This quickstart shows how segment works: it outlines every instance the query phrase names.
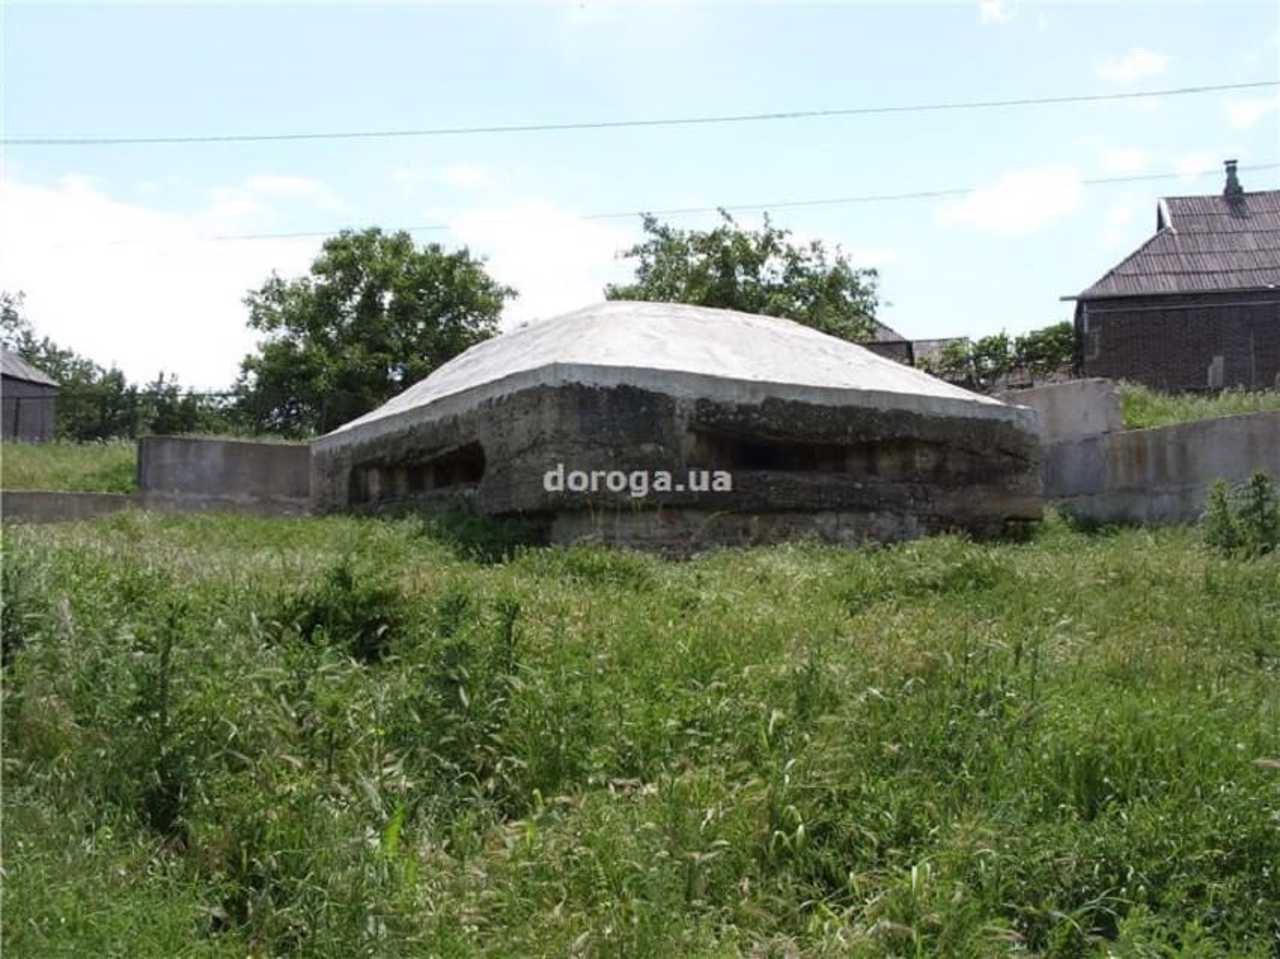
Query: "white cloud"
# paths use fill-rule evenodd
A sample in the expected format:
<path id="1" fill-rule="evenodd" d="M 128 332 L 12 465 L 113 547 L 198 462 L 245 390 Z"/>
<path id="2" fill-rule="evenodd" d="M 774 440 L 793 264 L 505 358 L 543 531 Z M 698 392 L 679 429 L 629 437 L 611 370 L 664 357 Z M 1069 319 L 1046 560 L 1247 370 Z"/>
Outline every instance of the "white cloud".
<path id="1" fill-rule="evenodd" d="M 1211 169 L 1218 160 L 1216 154 L 1206 151 L 1199 151 L 1187 154 L 1179 158 L 1175 165 L 1176 172 L 1183 178 L 1192 178 L 1204 171 Z"/>
<path id="2" fill-rule="evenodd" d="M 147 382 L 161 370 L 177 374 L 183 384 L 204 389 L 227 387 L 237 374 L 239 359 L 254 347 L 255 335 L 245 328 L 244 292 L 261 284 L 274 268 L 286 276 L 304 272 L 316 250 L 319 239 L 202 242 L 200 238 L 219 233 L 260 231 L 271 210 L 258 193 L 246 184 L 214 192 L 206 208 L 190 213 L 167 212 L 116 200 L 83 177 L 66 177 L 53 186 L 37 186 L 12 180 L 0 181 L 0 206 L 6 211 L 0 226 L 0 288 L 27 292 L 26 311 L 40 332 L 102 364 L 118 363 L 131 379 Z"/>
<path id="3" fill-rule="evenodd" d="M 1139 173 L 1148 167 L 1148 156 L 1146 152 L 1138 148 L 1130 147 L 1120 147 L 1104 150 L 1102 157 L 1102 165 L 1107 172 L 1117 174 Z"/>
<path id="4" fill-rule="evenodd" d="M 1009 22 L 1013 17 L 1015 13 L 1014 5 L 1006 0 L 979 0 L 978 11 L 980 22 L 986 24 L 1001 24 Z"/>
<path id="5" fill-rule="evenodd" d="M 1270 112 L 1280 109 L 1280 96 L 1251 98 L 1226 101 L 1226 108 L 1231 125 L 1238 129 L 1249 129 L 1257 123 Z"/>
<path id="6" fill-rule="evenodd" d="M 885 248 L 850 248 L 844 250 L 855 268 L 871 268 L 882 269 L 887 265 L 899 262 L 900 257 L 896 250 Z"/>
<path id="7" fill-rule="evenodd" d="M 1097 75 L 1104 80 L 1116 83 L 1131 83 L 1135 81 L 1159 75 L 1165 72 L 1169 62 L 1169 56 L 1143 48 L 1132 48 L 1122 56 L 1105 61 L 1097 67 Z"/>
<path id="8" fill-rule="evenodd" d="M 254 175 L 245 180 L 244 189 L 254 195 L 266 198 L 297 198 L 309 200 L 316 205 L 332 209 L 343 206 L 336 195 L 323 182 L 313 178 L 292 176 L 270 175 Z"/>
<path id="9" fill-rule="evenodd" d="M 636 241 L 635 231 L 582 218 L 542 200 L 532 200 L 504 207 L 470 212 L 456 216 L 450 223 L 452 232 L 475 252 L 488 256 L 487 267 L 492 276 L 516 288 L 521 296 L 507 307 L 503 322 L 507 327 L 522 321 L 544 318 L 602 300 L 604 284 L 627 279 L 631 274 L 630 266 L 617 260 L 616 253 Z"/>
<path id="10" fill-rule="evenodd" d="M 1134 222 L 1136 210 L 1132 203 L 1127 202 L 1114 205 L 1108 209 L 1104 217 L 1102 236 L 1104 245 L 1110 248 L 1114 248 L 1130 244 L 1134 237 L 1134 232 L 1131 226 Z"/>
<path id="11" fill-rule="evenodd" d="M 1175 169 L 1182 179 L 1190 181 L 1198 179 L 1205 180 L 1210 176 L 1225 178 L 1223 161 L 1228 158 L 1240 157 L 1242 153 L 1237 145 L 1224 145 L 1212 150 L 1200 150 L 1182 155 L 1175 163 Z"/>
<path id="12" fill-rule="evenodd" d="M 1070 166 L 1048 166 L 1009 173 L 990 186 L 979 189 L 959 200 L 945 205 L 939 210 L 938 219 L 945 225 L 965 225 L 984 232 L 1007 236 L 1025 235 L 1073 213 L 1080 205 L 1082 186 L 1078 172 Z"/>
<path id="13" fill-rule="evenodd" d="M 442 170 L 440 176 L 445 184 L 460 189 L 478 189 L 492 185 L 493 179 L 486 169 L 478 166 L 466 164 L 452 164 Z"/>
<path id="14" fill-rule="evenodd" d="M 443 166 L 403 166 L 393 169 L 390 175 L 392 180 L 406 190 L 417 190 L 423 187 L 436 187 L 445 186 L 460 190 L 476 190 L 489 188 L 497 184 L 497 178 L 488 167 L 465 163 L 456 163 Z"/>

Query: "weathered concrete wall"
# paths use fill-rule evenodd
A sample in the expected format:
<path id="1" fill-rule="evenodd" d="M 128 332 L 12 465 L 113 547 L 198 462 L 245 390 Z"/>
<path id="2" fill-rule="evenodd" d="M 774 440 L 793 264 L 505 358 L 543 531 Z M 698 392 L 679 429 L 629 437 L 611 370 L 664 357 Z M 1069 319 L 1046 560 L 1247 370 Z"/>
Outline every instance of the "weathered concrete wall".
<path id="1" fill-rule="evenodd" d="M 772 398 L 753 403 L 679 397 L 632 386 L 575 385 L 533 387 L 490 399 L 452 415 L 426 419 L 343 444 L 316 444 L 312 450 L 312 498 L 317 511 L 433 508 L 464 497 L 481 513 L 546 521 L 555 542 L 586 537 L 676 550 L 711 542 L 769 541 L 780 536 L 811 534 L 838 541 L 899 538 L 952 528 L 987 534 L 1040 516 L 1038 440 L 1023 417 L 996 419 Z M 544 490 L 544 475 L 561 464 L 570 472 L 668 472 L 679 482 L 692 470 L 723 470 L 733 475 L 731 493 L 674 488 L 636 500 L 629 491 L 561 492 Z M 698 518 L 703 514 L 725 517 L 705 529 Z"/>
<path id="2" fill-rule="evenodd" d="M 52 491 L 10 490 L 0 493 L 0 518 L 5 522 L 20 522 L 35 523 L 86 520 L 140 506 L 138 498 L 132 494 Z"/>
<path id="3" fill-rule="evenodd" d="M 5 522 L 41 523 L 46 522 L 67 522 L 90 519 L 128 509 L 138 509 L 164 513 L 225 513 L 262 516 L 297 516 L 306 513 L 305 504 L 279 500 L 248 501 L 225 498 L 157 495 L 145 493 L 108 493 L 53 491 L 7 490 L 0 493 L 0 518 Z"/>
<path id="4" fill-rule="evenodd" d="M 1034 408 L 1039 416 L 1041 442 L 1048 444 L 1100 434 L 1122 431 L 1123 416 L 1119 392 L 1113 381 L 1100 378 L 1089 378 L 1008 391 L 997 395 L 1003 402 Z"/>
<path id="5" fill-rule="evenodd" d="M 1157 428 L 1108 434 L 1047 445 L 1043 452 L 1042 473 L 1044 497 L 1079 518 L 1097 522 L 1149 523 L 1154 524 L 1193 522 L 1201 515 L 1210 486 L 1218 477 L 1237 483 L 1259 468 L 1280 478 L 1280 412 L 1264 412 Z"/>
<path id="6" fill-rule="evenodd" d="M 256 512 L 268 515 L 307 511 L 310 492 L 310 454 L 308 445 L 149 435 L 138 442 L 138 485 L 150 508 L 214 509 Z"/>

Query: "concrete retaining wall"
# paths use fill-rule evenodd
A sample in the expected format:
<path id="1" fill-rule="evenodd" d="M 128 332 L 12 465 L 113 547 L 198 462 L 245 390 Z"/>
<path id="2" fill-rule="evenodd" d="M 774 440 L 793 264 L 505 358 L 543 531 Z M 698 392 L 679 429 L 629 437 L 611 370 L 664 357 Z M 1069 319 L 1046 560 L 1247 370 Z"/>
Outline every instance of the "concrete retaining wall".
<path id="1" fill-rule="evenodd" d="M 310 453 L 307 445 L 180 437 L 152 436 L 139 440 L 137 475 L 139 492 L 131 494 L 17 490 L 0 493 L 0 517 L 7 522 L 52 522 L 84 520 L 132 508 L 163 512 L 223 512 L 264 516 L 302 515 L 309 511 Z"/>
<path id="2" fill-rule="evenodd" d="M 287 516 L 304 515 L 306 505 L 284 500 L 252 501 L 215 497 L 171 496 L 142 493 L 131 494 L 55 491 L 10 490 L 0 492 L 0 521 L 26 523 L 67 522 L 91 519 L 129 509 L 138 509 L 164 513 L 200 513 L 209 512 L 264 516 Z"/>
<path id="3" fill-rule="evenodd" d="M 1101 434 L 1122 431 L 1123 415 L 1118 389 L 1112 380 L 1092 378 L 1043 385 L 1027 389 L 1013 390 L 998 394 L 998 398 L 1007 403 L 1035 408 L 1039 416 L 1041 442 L 1046 444 Z"/>
<path id="4" fill-rule="evenodd" d="M 14 490 L 0 492 L 0 518 L 5 522 L 23 522 L 34 523 L 85 520 L 139 506 L 138 498 L 132 494 L 52 491 Z"/>
<path id="5" fill-rule="evenodd" d="M 1144 430 L 1110 433 L 1045 445 L 1041 466 L 1044 497 L 1073 515 L 1089 521 L 1161 524 L 1196 521 L 1201 515 L 1210 486 L 1218 477 L 1237 483 L 1260 469 L 1280 478 L 1280 412 L 1264 412 Z"/>
<path id="6" fill-rule="evenodd" d="M 229 510 L 275 515 L 307 512 L 310 493 L 310 453 L 308 445 L 183 437 L 151 436 L 139 440 L 137 478 L 148 509 Z"/>

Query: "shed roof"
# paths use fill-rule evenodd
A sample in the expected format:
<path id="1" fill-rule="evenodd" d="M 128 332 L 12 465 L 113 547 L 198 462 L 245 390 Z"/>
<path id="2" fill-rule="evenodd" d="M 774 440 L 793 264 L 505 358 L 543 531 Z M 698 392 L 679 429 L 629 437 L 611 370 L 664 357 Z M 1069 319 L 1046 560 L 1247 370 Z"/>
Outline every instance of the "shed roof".
<path id="1" fill-rule="evenodd" d="M 1075 299 L 1267 289 L 1280 287 L 1280 190 L 1245 192 L 1233 199 L 1222 195 L 1168 197 L 1159 201 L 1156 233 L 1089 288 L 1069 299 Z"/>
<path id="2" fill-rule="evenodd" d="M 57 387 L 58 383 L 48 375 L 28 363 L 17 354 L 8 350 L 0 350 L 0 372 L 5 377 L 17 379 L 39 384 Z"/>

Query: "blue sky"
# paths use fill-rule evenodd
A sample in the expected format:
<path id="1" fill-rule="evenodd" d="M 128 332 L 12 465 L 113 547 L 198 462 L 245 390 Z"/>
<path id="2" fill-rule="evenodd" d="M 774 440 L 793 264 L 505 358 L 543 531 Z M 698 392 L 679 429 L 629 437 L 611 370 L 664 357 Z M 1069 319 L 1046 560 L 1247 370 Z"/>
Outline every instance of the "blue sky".
<path id="1" fill-rule="evenodd" d="M 28 313 L 42 331 L 141 380 L 163 369 L 202 389 L 226 386 L 252 341 L 240 299 L 270 273 L 301 274 L 320 244 L 317 238 L 210 242 L 214 235 L 445 223 L 414 236 L 486 255 L 493 273 L 522 291 L 506 322 L 534 320 L 598 300 L 603 283 L 629 275 L 615 253 L 639 237 L 638 219 L 582 220 L 583 213 L 744 204 L 973 187 L 968 197 L 778 209 L 773 220 L 804 238 L 823 238 L 881 271 L 882 319 L 910 337 L 1018 332 L 1070 317 L 1059 297 L 1084 288 L 1152 231 L 1157 196 L 1220 191 L 1222 158 L 1238 156 L 1243 166 L 1280 162 L 1280 97 L 1268 88 L 1137 101 L 678 127 L 392 139 L 176 145 L 8 147 L 0 199 L 0 288 L 26 291 Z M 7 137 L 150 136 L 396 129 L 645 118 L 1111 93 L 1280 78 L 1280 4 L 1160 3 L 742 4 L 637 5 L 589 2 L 563 5 L 72 6 L 8 4 L 3 11 L 3 128 Z M 1207 170 L 1209 176 L 1091 186 L 1083 178 Z M 1241 173 L 1246 190 L 1280 187 L 1280 168 Z M 689 228 L 710 226 L 714 215 L 672 217 Z"/>

